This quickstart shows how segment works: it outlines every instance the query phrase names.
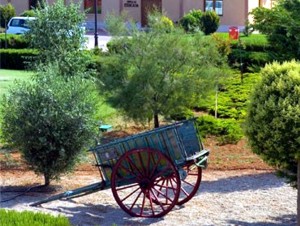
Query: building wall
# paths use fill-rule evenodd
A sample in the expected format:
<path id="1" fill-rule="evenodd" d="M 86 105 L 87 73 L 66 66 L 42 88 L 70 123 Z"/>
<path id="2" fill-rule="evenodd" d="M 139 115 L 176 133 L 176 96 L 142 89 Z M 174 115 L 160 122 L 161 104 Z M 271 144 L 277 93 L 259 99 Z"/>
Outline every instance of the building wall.
<path id="1" fill-rule="evenodd" d="M 251 16 L 248 16 L 248 13 L 252 11 L 256 7 L 261 6 L 270 8 L 274 4 L 274 0 L 223 0 L 223 15 L 220 16 L 221 21 L 221 25 L 225 28 L 229 26 L 237 26 L 241 27 L 244 26 L 247 19 L 252 20 Z M 141 14 L 141 0 L 102 0 L 102 13 L 97 15 L 98 21 L 99 26 L 103 26 L 103 22 L 107 14 L 113 12 L 116 14 L 120 14 L 121 11 L 126 11 L 129 16 L 137 22 L 141 22 L 142 15 Z M 179 21 L 180 18 L 191 10 L 194 9 L 199 9 L 204 11 L 204 0 L 162 0 L 162 8 L 165 13 L 175 22 Z M 0 0 L 0 4 L 5 4 L 9 1 L 15 6 L 17 15 L 21 13 L 25 10 L 29 9 L 29 5 L 28 0 Z M 91 25 L 90 27 L 93 27 L 92 23 L 94 23 L 94 14 L 87 14 L 87 23 Z M 56 1 L 54 0 L 48 0 L 50 4 Z M 65 0 L 65 3 L 67 4 L 72 0 Z M 75 0 L 75 2 L 79 2 L 82 0 Z M 82 3 L 82 10 L 84 10 L 83 5 Z"/>
<path id="2" fill-rule="evenodd" d="M 6 5 L 7 3 L 11 3 L 15 8 L 17 16 L 18 15 L 19 15 L 26 10 L 30 9 L 29 8 L 29 4 L 28 0 L 0 0 L 0 4 L 2 5 Z"/>
<path id="3" fill-rule="evenodd" d="M 247 0 L 223 0 L 223 15 L 220 17 L 222 26 L 223 25 L 234 26 L 244 26 L 245 24 L 246 19 L 248 15 L 247 4 Z M 248 0 L 251 1 L 256 1 L 254 0 Z"/>

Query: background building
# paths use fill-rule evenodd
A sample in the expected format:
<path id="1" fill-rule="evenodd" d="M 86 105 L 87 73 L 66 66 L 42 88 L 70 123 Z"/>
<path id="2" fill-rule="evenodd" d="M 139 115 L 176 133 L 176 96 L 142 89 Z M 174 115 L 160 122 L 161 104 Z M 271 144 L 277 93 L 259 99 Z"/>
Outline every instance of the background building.
<path id="1" fill-rule="evenodd" d="M 203 11 L 212 10 L 216 11 L 221 20 L 221 25 L 218 31 L 228 31 L 228 27 L 232 26 L 236 26 L 242 29 L 248 19 L 250 22 L 252 19 L 249 13 L 258 6 L 271 8 L 276 0 L 84 0 L 82 4 L 82 10 L 87 10 L 87 28 L 94 28 L 94 1 L 97 1 L 98 7 L 98 28 L 104 27 L 104 21 L 107 14 L 113 12 L 117 15 L 126 10 L 131 17 L 143 26 L 146 25 L 146 17 L 147 13 L 154 5 L 157 9 L 165 12 L 167 16 L 171 18 L 174 22 L 178 22 L 183 15 L 193 9 L 199 9 Z M 6 4 L 9 2 L 15 7 L 18 15 L 24 11 L 30 9 L 36 0 L 0 0 L 0 4 Z M 56 0 L 48 0 L 49 5 Z M 64 0 L 67 5 L 71 0 Z M 79 2 L 79 0 L 74 0 L 74 2 Z"/>

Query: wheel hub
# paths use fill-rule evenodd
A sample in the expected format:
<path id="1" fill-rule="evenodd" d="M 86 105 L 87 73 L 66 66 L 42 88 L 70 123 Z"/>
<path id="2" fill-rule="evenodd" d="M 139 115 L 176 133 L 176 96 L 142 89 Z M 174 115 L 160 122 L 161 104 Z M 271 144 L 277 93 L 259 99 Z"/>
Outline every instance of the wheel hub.
<path id="1" fill-rule="evenodd" d="M 139 184 L 142 189 L 148 189 L 151 185 L 151 180 L 147 178 L 143 178 Z"/>

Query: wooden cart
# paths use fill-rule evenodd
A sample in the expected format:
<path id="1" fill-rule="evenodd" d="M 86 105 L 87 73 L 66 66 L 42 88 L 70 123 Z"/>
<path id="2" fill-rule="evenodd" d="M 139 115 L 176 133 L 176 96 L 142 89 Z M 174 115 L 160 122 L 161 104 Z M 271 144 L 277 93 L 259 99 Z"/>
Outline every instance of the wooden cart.
<path id="1" fill-rule="evenodd" d="M 204 149 L 197 131 L 194 120 L 187 120 L 116 140 L 107 144 L 99 145 L 91 149 L 95 157 L 100 174 L 101 182 L 93 184 L 70 191 L 65 192 L 31 204 L 33 206 L 59 199 L 68 199 L 85 195 L 101 190 L 111 188 L 114 197 L 119 206 L 131 216 L 140 217 L 160 217 L 168 213 L 176 205 L 181 205 L 189 201 L 197 192 L 201 183 L 202 169 L 206 168 L 209 151 Z"/>

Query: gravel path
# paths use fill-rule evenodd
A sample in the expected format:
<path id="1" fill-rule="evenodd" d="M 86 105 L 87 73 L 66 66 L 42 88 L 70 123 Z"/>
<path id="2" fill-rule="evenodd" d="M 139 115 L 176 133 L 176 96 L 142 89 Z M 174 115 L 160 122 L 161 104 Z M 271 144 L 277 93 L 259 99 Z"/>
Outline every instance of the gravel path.
<path id="1" fill-rule="evenodd" d="M 1 203 L 1 208 L 8 208 L 12 209 L 41 211 L 56 214 L 62 214 L 67 215 L 73 225 L 84 226 L 99 225 L 103 226 L 124 225 L 191 226 L 239 225 L 242 226 L 257 226 L 296 225 L 296 207 L 297 191 L 286 184 L 272 173 L 267 171 L 204 171 L 202 184 L 196 196 L 182 207 L 176 207 L 168 214 L 164 218 L 153 219 L 133 218 L 129 216 L 121 210 L 114 200 L 110 189 L 102 191 L 70 201 L 55 201 L 47 204 L 43 204 L 43 208 L 28 207 L 28 203 L 44 198 L 46 194 L 36 193 L 29 193 L 25 196 L 19 197 L 12 201 Z M 12 197 L 15 193 L 2 193 L 0 196 L 3 200 L 7 198 Z"/>

